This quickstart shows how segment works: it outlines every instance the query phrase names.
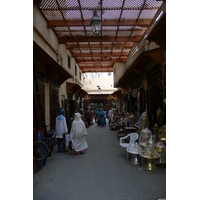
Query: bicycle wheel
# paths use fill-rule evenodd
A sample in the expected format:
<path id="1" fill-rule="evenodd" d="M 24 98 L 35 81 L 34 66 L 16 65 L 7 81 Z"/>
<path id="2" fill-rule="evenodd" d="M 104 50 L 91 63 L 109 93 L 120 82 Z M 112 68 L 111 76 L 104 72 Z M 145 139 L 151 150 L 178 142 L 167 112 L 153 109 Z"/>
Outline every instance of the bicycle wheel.
<path id="1" fill-rule="evenodd" d="M 43 142 L 37 141 L 33 143 L 33 160 L 36 161 L 36 160 L 39 161 L 43 161 L 47 158 L 48 154 L 48 148 L 46 144 Z"/>
<path id="2" fill-rule="evenodd" d="M 52 140 L 50 138 L 44 137 L 44 143 L 47 145 L 48 149 L 49 156 L 51 156 L 51 154 L 54 149 L 54 144 Z"/>

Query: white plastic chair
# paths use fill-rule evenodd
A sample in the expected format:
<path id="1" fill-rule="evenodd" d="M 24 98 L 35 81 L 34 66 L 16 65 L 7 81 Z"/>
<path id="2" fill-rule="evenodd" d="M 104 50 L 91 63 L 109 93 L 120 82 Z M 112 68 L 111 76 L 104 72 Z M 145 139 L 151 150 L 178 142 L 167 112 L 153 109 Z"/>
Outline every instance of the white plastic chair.
<path id="1" fill-rule="evenodd" d="M 135 142 L 138 138 L 138 134 L 136 133 L 131 133 L 126 136 L 120 138 L 120 142 L 119 149 L 120 152 L 120 147 L 127 148 L 128 147 L 130 142 Z M 123 143 L 123 140 L 127 138 L 130 137 L 129 143 Z"/>

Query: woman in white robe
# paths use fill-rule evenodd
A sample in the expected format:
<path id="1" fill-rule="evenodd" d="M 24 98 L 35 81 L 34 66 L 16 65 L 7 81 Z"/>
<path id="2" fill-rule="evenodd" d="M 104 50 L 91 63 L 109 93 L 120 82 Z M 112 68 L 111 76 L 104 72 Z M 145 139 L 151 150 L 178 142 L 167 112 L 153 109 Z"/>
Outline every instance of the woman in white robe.
<path id="1" fill-rule="evenodd" d="M 82 154 L 84 149 L 88 148 L 88 146 L 86 141 L 87 131 L 84 122 L 82 121 L 80 113 L 75 113 L 75 116 L 72 125 L 70 133 L 70 139 L 72 142 L 74 146 L 75 150 L 75 154 L 78 155 L 80 153 Z"/>

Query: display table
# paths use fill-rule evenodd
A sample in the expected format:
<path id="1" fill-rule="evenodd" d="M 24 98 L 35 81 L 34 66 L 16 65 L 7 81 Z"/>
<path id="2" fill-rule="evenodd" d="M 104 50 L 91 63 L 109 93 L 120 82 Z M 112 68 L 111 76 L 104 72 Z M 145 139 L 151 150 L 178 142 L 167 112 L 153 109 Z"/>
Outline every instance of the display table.
<path id="1" fill-rule="evenodd" d="M 127 136 L 128 133 L 133 133 L 138 132 L 136 130 L 138 129 L 134 127 L 124 127 L 124 130 Z"/>
<path id="2" fill-rule="evenodd" d="M 126 136 L 126 134 L 124 130 L 120 129 L 121 130 L 117 130 L 117 139 L 119 139 L 121 137 Z"/>

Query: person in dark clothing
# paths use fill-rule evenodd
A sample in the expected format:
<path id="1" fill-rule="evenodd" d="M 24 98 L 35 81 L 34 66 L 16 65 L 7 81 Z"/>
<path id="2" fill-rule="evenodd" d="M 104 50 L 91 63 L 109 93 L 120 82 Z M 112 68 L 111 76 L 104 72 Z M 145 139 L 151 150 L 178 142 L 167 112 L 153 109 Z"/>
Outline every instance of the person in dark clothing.
<path id="1" fill-rule="evenodd" d="M 88 127 L 90 127 L 91 123 L 91 114 L 89 110 L 88 111 L 88 107 L 86 111 L 85 110 L 85 115 L 84 115 L 86 120 L 88 123 Z"/>

